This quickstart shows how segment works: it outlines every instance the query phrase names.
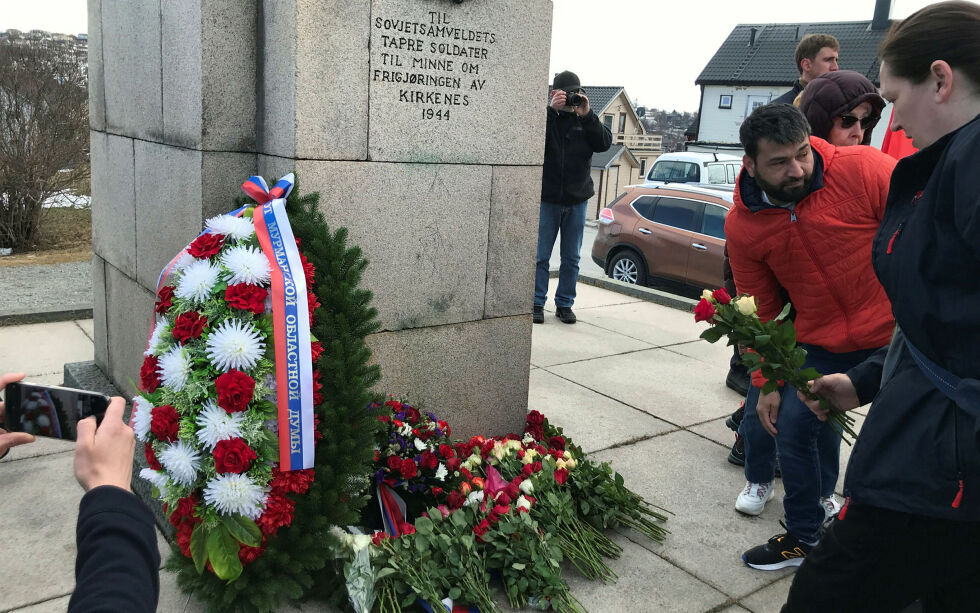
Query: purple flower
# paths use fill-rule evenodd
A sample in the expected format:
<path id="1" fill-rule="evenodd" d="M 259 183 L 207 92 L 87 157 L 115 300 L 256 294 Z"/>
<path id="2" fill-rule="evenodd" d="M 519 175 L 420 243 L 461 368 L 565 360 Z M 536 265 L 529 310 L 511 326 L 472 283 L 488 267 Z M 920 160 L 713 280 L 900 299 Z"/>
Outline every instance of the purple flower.
<path id="1" fill-rule="evenodd" d="M 385 477 L 384 476 L 384 469 L 380 469 L 374 473 L 374 477 L 376 482 L 379 483 L 383 481 Z"/>
<path id="2" fill-rule="evenodd" d="M 395 414 L 395 418 L 399 420 L 400 421 L 404 421 L 406 417 L 406 413 L 403 411 L 401 411 Z"/>
<path id="3" fill-rule="evenodd" d="M 439 437 L 441 437 L 443 436 L 443 432 L 440 428 L 436 428 L 435 430 L 435 434 Z"/>
<path id="4" fill-rule="evenodd" d="M 435 415 L 431 412 L 427 412 L 425 413 L 433 422 L 437 422 L 438 421 Z"/>

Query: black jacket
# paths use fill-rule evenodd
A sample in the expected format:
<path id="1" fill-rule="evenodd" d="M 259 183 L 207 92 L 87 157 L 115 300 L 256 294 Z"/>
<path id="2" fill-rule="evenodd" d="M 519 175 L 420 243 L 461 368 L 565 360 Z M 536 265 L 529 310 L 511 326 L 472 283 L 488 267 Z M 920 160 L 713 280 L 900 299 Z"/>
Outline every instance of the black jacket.
<path id="1" fill-rule="evenodd" d="M 593 153 L 604 152 L 610 148 L 612 140 L 611 132 L 598 118 L 592 109 L 584 118 L 571 113 L 558 112 L 548 106 L 547 111 L 546 138 L 543 168 L 541 201 L 565 205 L 581 204 L 595 194 L 591 173 L 591 160 Z"/>
<path id="2" fill-rule="evenodd" d="M 793 84 L 793 88 L 776 98 L 770 101 L 770 103 L 783 103 L 792 105 L 799 94 L 804 90 L 804 85 L 798 80 Z"/>
<path id="3" fill-rule="evenodd" d="M 92 489 L 84 495 L 80 503 L 77 531 L 76 585 L 68 607 L 69 613 L 114 611 L 139 613 L 156 611 L 159 595 L 159 573 L 160 559 L 152 513 L 134 494 L 113 486 L 103 486 Z"/>
<path id="4" fill-rule="evenodd" d="M 875 398 L 847 466 L 845 493 L 856 501 L 898 511 L 954 520 L 980 521 L 980 438 L 976 406 L 970 414 L 951 401 L 921 372 L 904 343 L 902 332 L 929 359 L 960 377 L 980 380 L 980 175 L 980 116 L 917 154 L 900 160 L 893 174 L 884 217 L 873 245 L 872 260 L 878 277 L 890 299 L 899 330 L 888 349 L 848 372 L 863 403 Z"/>

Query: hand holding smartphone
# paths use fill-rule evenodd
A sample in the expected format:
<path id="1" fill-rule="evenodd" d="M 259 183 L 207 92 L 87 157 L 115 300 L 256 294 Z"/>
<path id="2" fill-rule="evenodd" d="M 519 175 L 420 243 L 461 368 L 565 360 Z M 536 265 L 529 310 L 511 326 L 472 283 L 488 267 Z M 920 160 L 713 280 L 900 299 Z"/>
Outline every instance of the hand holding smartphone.
<path id="1" fill-rule="evenodd" d="M 10 432 L 21 432 L 37 436 L 73 440 L 77 438 L 77 422 L 89 416 L 95 416 L 100 423 L 110 401 L 107 396 L 90 391 L 18 381 L 11 381 L 5 385 L 5 428 Z"/>

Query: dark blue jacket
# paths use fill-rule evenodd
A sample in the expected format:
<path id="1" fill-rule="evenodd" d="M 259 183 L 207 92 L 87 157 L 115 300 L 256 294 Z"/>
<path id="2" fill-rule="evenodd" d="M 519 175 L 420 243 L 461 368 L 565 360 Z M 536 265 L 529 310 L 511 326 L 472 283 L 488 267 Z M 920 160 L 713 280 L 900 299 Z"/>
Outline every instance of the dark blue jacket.
<path id="1" fill-rule="evenodd" d="M 591 161 L 593 153 L 604 152 L 610 148 L 612 140 L 611 132 L 598 118 L 592 110 L 582 118 L 573 113 L 558 112 L 548 106 L 547 111 L 546 138 L 543 168 L 541 201 L 565 205 L 581 204 L 595 194 L 591 173 Z"/>
<path id="2" fill-rule="evenodd" d="M 791 89 L 778 97 L 770 101 L 770 103 L 783 103 L 792 105 L 799 94 L 804 90 L 804 85 L 798 80 L 794 82 L 792 89 Z"/>
<path id="3" fill-rule="evenodd" d="M 916 154 L 900 161 L 893 172 L 885 213 L 873 246 L 872 259 L 877 276 L 889 297 L 899 330 L 888 349 L 848 372 L 863 404 L 875 398 L 848 464 L 844 491 L 855 501 L 894 510 L 947 519 L 980 521 L 980 436 L 976 406 L 969 413 L 948 399 L 921 371 L 905 345 L 901 332 L 928 358 L 959 377 L 980 379 L 980 116 Z"/>

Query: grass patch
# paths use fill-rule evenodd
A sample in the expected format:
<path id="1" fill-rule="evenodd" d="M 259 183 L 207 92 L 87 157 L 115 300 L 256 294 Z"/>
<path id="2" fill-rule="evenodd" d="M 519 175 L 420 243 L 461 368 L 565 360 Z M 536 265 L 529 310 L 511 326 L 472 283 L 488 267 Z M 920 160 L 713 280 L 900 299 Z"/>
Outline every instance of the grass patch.
<path id="1" fill-rule="evenodd" d="M 17 252 L 9 256 L 0 257 L 0 267 L 43 264 L 50 264 L 88 260 L 92 257 L 92 233 L 91 208 L 72 208 L 65 207 L 43 209 L 35 248 L 30 251 Z"/>

